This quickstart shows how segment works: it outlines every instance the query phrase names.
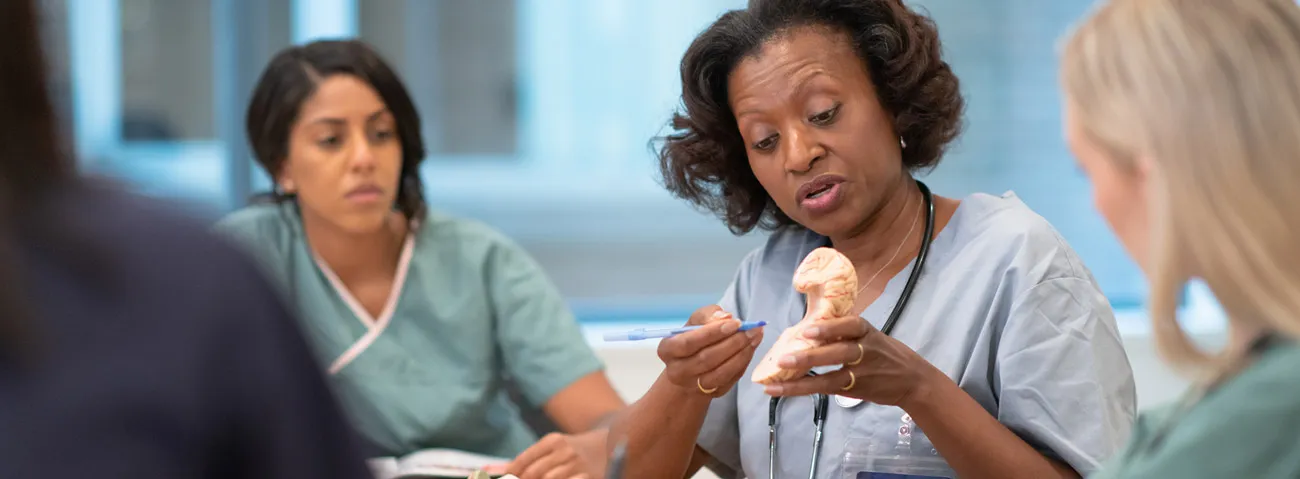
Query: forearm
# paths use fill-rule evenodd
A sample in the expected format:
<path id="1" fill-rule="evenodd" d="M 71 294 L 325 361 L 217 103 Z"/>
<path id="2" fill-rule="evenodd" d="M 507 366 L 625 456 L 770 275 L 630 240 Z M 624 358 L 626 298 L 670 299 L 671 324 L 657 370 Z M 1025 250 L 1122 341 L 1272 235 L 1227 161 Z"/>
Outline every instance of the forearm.
<path id="1" fill-rule="evenodd" d="M 609 447 L 615 447 L 619 441 L 626 441 L 627 455 L 623 477 L 646 478 L 683 478 L 689 472 L 697 438 L 708 410 L 710 398 L 696 392 L 682 389 L 661 376 L 644 396 L 621 414 L 612 429 Z"/>
<path id="2" fill-rule="evenodd" d="M 626 406 L 603 372 L 593 372 L 580 378 L 557 393 L 543 405 L 543 410 L 562 432 L 569 434 L 578 434 L 598 430 L 605 430 L 613 420 Z"/>
<path id="3" fill-rule="evenodd" d="M 1064 464 L 1048 459 L 999 422 L 955 383 L 936 370 L 936 375 L 926 381 L 902 407 L 912 418 L 951 467 L 963 478 L 1077 478 L 1078 474 Z"/>
<path id="4" fill-rule="evenodd" d="M 620 415 L 625 407 L 618 410 L 608 412 L 596 417 L 584 431 L 585 432 L 607 431 L 608 429 Z"/>

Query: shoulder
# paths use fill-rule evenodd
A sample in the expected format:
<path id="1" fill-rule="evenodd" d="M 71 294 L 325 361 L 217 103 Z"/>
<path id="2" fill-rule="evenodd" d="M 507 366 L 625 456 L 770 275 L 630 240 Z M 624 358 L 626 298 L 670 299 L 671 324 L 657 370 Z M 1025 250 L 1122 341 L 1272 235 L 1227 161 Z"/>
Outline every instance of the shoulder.
<path id="1" fill-rule="evenodd" d="M 273 203 L 250 206 L 234 212 L 216 222 L 211 229 L 223 240 L 231 243 L 242 251 L 256 259 L 259 269 L 276 281 L 277 285 L 282 285 L 286 280 L 288 264 L 283 259 L 289 256 L 301 234 L 300 216 L 292 203 Z"/>
<path id="2" fill-rule="evenodd" d="M 1252 407 L 1243 408 L 1254 412 L 1277 413 L 1281 417 L 1288 417 L 1300 426 L 1300 401 L 1295 400 L 1300 394 L 1300 376 L 1294 372 L 1300 368 L 1300 344 L 1292 341 L 1280 343 L 1268 349 L 1254 363 L 1224 385 L 1224 392 L 1222 400 L 1231 402 L 1234 410 L 1238 410 L 1237 405 L 1252 403 Z M 1300 439 L 1300 429 L 1296 429 L 1296 434 Z M 1268 394 L 1259 394 L 1266 390 Z"/>
<path id="3" fill-rule="evenodd" d="M 118 191 L 97 189 L 78 192 L 71 199 L 78 212 L 72 218 L 79 226 L 95 234 L 101 246 L 128 257 L 144 255 L 160 260 L 176 260 L 184 263 L 205 262 L 204 254 L 221 256 L 240 255 L 236 250 L 211 232 L 202 221 L 195 219 L 187 212 L 158 200 Z M 167 264 L 153 265 L 164 269 Z"/>
<path id="4" fill-rule="evenodd" d="M 829 244 L 826 238 L 808 229 L 791 226 L 772 231 L 764 244 L 750 251 L 742 260 L 737 274 L 752 275 L 784 277 L 783 281 L 788 282 L 804 258 L 815 248 Z"/>
<path id="5" fill-rule="evenodd" d="M 271 239 L 288 234 L 291 227 L 286 214 L 285 205 L 271 204 L 261 204 L 247 207 L 231 213 L 218 221 L 213 226 L 213 230 L 222 235 L 241 241 L 247 241 L 255 239 Z"/>
<path id="6" fill-rule="evenodd" d="M 1168 435 L 1153 456 L 1134 459 L 1137 463 L 1128 465 L 1161 477 L 1295 477 L 1300 471 L 1300 457 L 1294 453 L 1300 446 L 1300 403 L 1294 399 L 1300 395 L 1300 376 L 1294 373 L 1300 366 L 1300 346 L 1293 342 L 1272 348 L 1251 365 L 1196 405 L 1181 419 L 1168 414 L 1148 417 L 1149 434 L 1167 427 Z M 1177 420 L 1175 424 L 1165 423 L 1170 418 Z"/>
<path id="7" fill-rule="evenodd" d="M 481 221 L 460 216 L 443 211 L 429 210 L 420 222 L 418 233 L 421 244 L 444 251 L 453 250 L 457 253 L 474 257 L 484 257 L 503 252 L 522 252 L 522 247 L 497 229 Z"/>
<path id="8" fill-rule="evenodd" d="M 534 267 L 533 259 L 521 245 L 497 229 L 481 221 L 431 209 L 420 221 L 416 238 L 418 255 L 423 258 L 436 258 L 442 266 L 458 265 L 464 273 L 470 270 L 514 269 Z"/>
<path id="9" fill-rule="evenodd" d="M 1026 290 L 1043 283 L 1095 283 L 1094 279 L 1071 246 L 1048 221 L 1024 203 L 1011 191 L 998 196 L 980 193 L 965 197 L 946 229 L 946 250 L 942 254 L 947 260 L 976 265 L 975 270 L 1000 275 L 1003 280 L 1014 282 L 1017 289 Z"/>
<path id="10" fill-rule="evenodd" d="M 480 244 L 485 243 L 493 245 L 504 243 L 513 244 L 511 240 L 495 228 L 481 221 L 442 211 L 430 209 L 420 223 L 419 235 L 447 242 L 469 244 Z"/>
<path id="11" fill-rule="evenodd" d="M 179 308 L 199 308 L 205 311 L 229 310 L 232 305 L 249 303 L 228 301 L 239 298 L 265 298 L 256 290 L 263 289 L 258 283 L 263 280 L 250 258 L 237 248 L 213 233 L 207 224 L 193 217 L 191 213 L 156 200 L 117 191 L 94 189 L 73 193 L 60 215 L 92 239 L 88 246 L 107 259 L 111 276 L 125 279 L 123 283 L 131 285 L 129 289 L 161 307 L 167 307 L 164 303 L 190 301 L 189 305 L 172 304 Z"/>

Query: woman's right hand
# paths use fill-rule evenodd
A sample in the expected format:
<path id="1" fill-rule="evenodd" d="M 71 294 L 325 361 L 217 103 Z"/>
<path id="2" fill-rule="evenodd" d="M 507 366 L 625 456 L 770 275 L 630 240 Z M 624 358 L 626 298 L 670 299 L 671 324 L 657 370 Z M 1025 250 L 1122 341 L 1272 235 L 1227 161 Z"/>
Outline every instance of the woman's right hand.
<path id="1" fill-rule="evenodd" d="M 740 320 L 714 304 L 697 309 L 689 318 L 688 325 L 703 325 L 699 329 L 663 339 L 658 346 L 658 355 L 665 364 L 665 375 L 674 385 L 716 398 L 726 394 L 742 377 L 763 337 L 762 328 L 755 328 L 743 333 L 739 332 Z"/>

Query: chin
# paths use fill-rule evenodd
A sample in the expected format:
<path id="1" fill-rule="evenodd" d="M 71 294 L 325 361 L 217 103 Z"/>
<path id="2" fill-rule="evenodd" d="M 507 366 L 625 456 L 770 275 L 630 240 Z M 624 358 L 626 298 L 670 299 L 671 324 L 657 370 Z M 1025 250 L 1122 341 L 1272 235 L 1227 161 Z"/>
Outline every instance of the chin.
<path id="1" fill-rule="evenodd" d="M 348 215 L 338 219 L 335 223 L 339 229 L 351 234 L 370 234 L 387 228 L 387 221 L 390 213 L 386 212 L 381 213 L 369 213 Z"/>
<path id="2" fill-rule="evenodd" d="M 814 218 L 810 218 L 805 215 L 800 218 L 796 218 L 797 222 L 804 227 L 822 236 L 833 238 L 844 236 L 851 232 L 857 225 L 855 220 L 848 214 L 848 208 L 841 208 L 828 214 L 818 216 Z"/>

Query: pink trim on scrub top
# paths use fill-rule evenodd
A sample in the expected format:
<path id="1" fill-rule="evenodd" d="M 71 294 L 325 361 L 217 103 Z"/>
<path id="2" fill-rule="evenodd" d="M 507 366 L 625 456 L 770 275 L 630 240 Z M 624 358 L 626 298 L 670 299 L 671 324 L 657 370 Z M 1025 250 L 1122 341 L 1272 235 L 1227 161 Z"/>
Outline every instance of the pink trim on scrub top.
<path id="1" fill-rule="evenodd" d="M 369 330 L 335 359 L 328 370 L 329 374 L 336 374 L 355 359 L 371 345 L 387 327 L 394 313 L 406 279 L 414 247 L 416 227 L 414 223 L 404 243 L 392 289 L 383 309 L 377 319 L 372 317 L 324 261 L 313 253 L 313 257 L 317 265 L 336 292 L 350 308 L 355 316 Z"/>

